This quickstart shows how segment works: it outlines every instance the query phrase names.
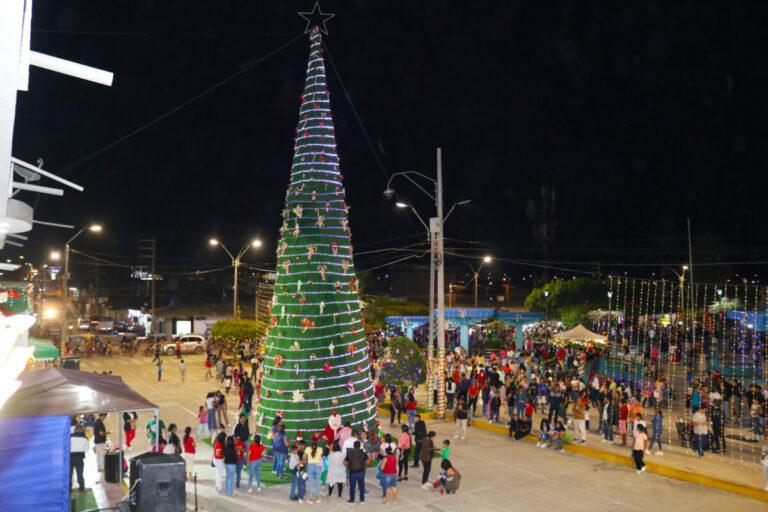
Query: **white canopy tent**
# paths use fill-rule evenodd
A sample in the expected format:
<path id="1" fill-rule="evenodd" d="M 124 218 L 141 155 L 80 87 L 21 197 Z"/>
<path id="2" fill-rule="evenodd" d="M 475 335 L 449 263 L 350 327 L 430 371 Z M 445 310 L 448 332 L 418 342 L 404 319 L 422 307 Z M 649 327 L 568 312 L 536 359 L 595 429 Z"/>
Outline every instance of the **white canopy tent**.
<path id="1" fill-rule="evenodd" d="M 607 341 L 607 337 L 593 332 L 584 327 L 584 326 L 580 324 L 569 330 L 555 334 L 554 339 L 563 343 L 569 342 L 582 343 L 592 342 L 599 343 L 604 343 Z"/>

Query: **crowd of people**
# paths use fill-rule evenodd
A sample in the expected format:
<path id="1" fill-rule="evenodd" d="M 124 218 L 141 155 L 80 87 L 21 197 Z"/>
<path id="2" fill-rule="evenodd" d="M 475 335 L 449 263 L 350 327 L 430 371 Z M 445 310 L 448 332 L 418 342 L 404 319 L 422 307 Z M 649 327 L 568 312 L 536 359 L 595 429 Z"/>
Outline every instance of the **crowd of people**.
<path id="1" fill-rule="evenodd" d="M 587 355 L 584 349 L 554 348 L 554 364 L 542 364 L 547 358 L 546 348 L 516 351 L 513 346 L 510 351 L 487 361 L 481 355 L 467 356 L 458 352 L 447 355 L 446 401 L 456 420 L 456 437 L 463 438 L 474 417 L 483 416 L 490 423 L 507 423 L 510 438 L 518 440 L 530 434 L 538 435 L 537 446 L 563 450 L 563 444 L 586 444 L 588 431 L 599 434 L 603 443 L 620 442 L 620 446 L 631 448 L 638 472 L 644 471 L 643 457 L 649 455 L 663 456 L 664 413 L 670 407 L 673 396 L 664 373 L 657 369 L 645 379 L 637 382 L 596 373 L 580 363 Z M 730 423 L 737 427 L 747 414 L 753 442 L 766 442 L 765 415 L 768 390 L 756 384 L 746 385 L 743 380 L 722 378 L 719 372 L 708 372 L 702 380 L 693 380 L 685 391 L 685 404 L 690 419 L 675 427 L 680 441 L 699 457 L 707 450 L 713 453 L 724 453 L 726 449 L 725 426 Z M 391 422 L 402 399 L 396 389 L 391 395 Z M 534 428 L 534 413 L 541 414 L 537 433 Z"/>
<path id="2" fill-rule="evenodd" d="M 421 482 L 424 489 L 441 488 L 442 492 L 454 493 L 458 488 L 461 477 L 450 461 L 450 440 L 445 440 L 439 449 L 435 444 L 436 432 L 428 431 L 420 415 L 415 414 L 412 430 L 408 425 L 401 425 L 401 433 L 396 437 L 386 433 L 380 445 L 376 445 L 367 432 L 355 430 L 349 422 L 344 423 L 330 445 L 321 446 L 322 442 L 316 435 L 305 441 L 299 432 L 293 440 L 287 437 L 285 426 L 280 416 L 275 417 L 269 435 L 273 454 L 272 471 L 279 479 L 287 479 L 286 462 L 291 481 L 289 499 L 302 503 L 320 503 L 323 498 L 332 498 L 335 490 L 336 499 L 343 500 L 344 486 L 348 489 L 347 503 L 364 502 L 371 491 L 366 489 L 365 480 L 369 469 L 374 470 L 384 504 L 396 504 L 398 496 L 398 482 L 407 481 L 409 468 L 422 468 Z M 430 482 L 433 458 L 438 452 L 440 456 L 440 468 L 438 478 Z M 414 454 L 411 466 L 410 453 Z"/>

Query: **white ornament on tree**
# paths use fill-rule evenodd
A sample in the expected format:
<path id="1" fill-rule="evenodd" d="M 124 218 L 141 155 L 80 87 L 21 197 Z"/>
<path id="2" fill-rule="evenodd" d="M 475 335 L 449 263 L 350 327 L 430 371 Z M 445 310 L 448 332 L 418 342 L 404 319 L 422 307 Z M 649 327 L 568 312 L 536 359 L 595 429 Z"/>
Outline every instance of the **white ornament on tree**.
<path id="1" fill-rule="evenodd" d="M 305 400 L 303 395 L 300 390 L 293 390 L 292 399 L 293 403 L 297 403 L 302 402 Z"/>

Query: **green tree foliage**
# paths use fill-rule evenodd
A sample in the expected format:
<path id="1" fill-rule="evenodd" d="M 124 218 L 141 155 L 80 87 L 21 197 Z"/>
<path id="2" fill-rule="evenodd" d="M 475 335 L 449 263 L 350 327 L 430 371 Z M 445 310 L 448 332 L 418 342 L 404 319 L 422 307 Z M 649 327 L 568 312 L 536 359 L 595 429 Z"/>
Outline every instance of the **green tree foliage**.
<path id="1" fill-rule="evenodd" d="M 492 319 L 486 325 L 486 347 L 494 349 L 501 349 L 504 345 L 504 341 L 508 327 L 506 323 L 496 319 Z"/>
<path id="2" fill-rule="evenodd" d="M 236 319 L 225 319 L 215 322 L 211 329 L 211 336 L 215 338 L 229 340 L 237 340 L 243 338 L 263 338 L 266 334 L 266 325 L 262 322 L 254 320 Z"/>
<path id="3" fill-rule="evenodd" d="M 421 384 L 425 381 L 427 363 L 419 348 L 413 341 L 406 337 L 394 337 L 389 342 L 380 368 L 379 379 L 386 386 L 409 386 Z"/>
<path id="4" fill-rule="evenodd" d="M 570 306 L 560 309 L 560 318 L 563 323 L 568 326 L 574 326 L 581 324 L 589 328 L 590 323 L 591 323 L 587 315 L 591 311 L 596 308 L 588 304 L 582 304 L 580 305 Z"/>
<path id="5" fill-rule="evenodd" d="M 569 280 L 555 280 L 548 283 L 542 288 L 535 288 L 525 300 L 525 307 L 531 311 L 544 312 L 548 309 L 551 317 L 562 319 L 563 309 L 578 306 L 585 306 L 590 310 L 607 307 L 607 288 L 604 282 L 593 279 L 582 278 Z M 544 291 L 550 291 L 549 298 L 545 297 Z"/>
<path id="6" fill-rule="evenodd" d="M 363 314 L 365 318 L 367 329 L 374 328 L 383 328 L 385 324 L 385 318 L 389 316 L 403 316 L 428 315 L 428 307 L 424 304 L 413 302 L 395 300 L 387 296 L 366 296 L 363 300 Z"/>

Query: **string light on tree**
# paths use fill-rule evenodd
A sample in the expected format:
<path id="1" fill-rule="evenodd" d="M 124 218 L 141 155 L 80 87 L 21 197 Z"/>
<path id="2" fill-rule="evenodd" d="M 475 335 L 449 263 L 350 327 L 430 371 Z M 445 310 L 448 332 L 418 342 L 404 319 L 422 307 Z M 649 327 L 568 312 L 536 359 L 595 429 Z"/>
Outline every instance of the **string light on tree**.
<path id="1" fill-rule="evenodd" d="M 350 233 L 347 220 L 348 208 L 340 169 L 326 77 L 320 28 L 314 25 L 309 32 L 311 45 L 294 146 L 294 156 L 277 247 L 277 274 L 270 314 L 271 318 L 258 413 L 257 432 L 266 437 L 275 414 L 282 413 L 289 437 L 299 431 L 306 437 L 325 432 L 330 414 L 352 423 L 357 430 L 366 430 L 377 439 L 379 432 L 369 373 L 370 366 L 365 342 Z M 320 9 L 316 4 L 313 13 L 303 13 L 310 16 Z"/>

